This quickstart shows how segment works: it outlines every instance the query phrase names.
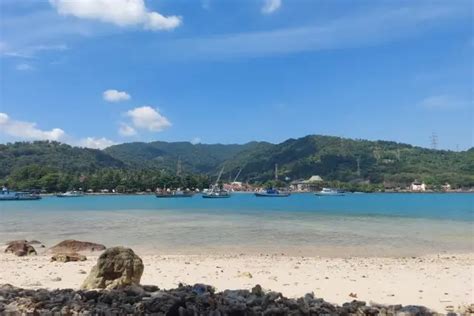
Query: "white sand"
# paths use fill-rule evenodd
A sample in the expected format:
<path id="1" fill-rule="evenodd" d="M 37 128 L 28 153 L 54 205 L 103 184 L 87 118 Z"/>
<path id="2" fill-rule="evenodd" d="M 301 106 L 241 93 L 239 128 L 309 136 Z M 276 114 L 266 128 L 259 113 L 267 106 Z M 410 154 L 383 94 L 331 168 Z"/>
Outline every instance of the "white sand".
<path id="1" fill-rule="evenodd" d="M 340 258 L 300 257 L 280 255 L 214 255 L 204 256 L 182 255 L 158 256 L 146 255 L 142 256 L 145 268 L 141 283 L 157 285 L 161 288 L 174 288 L 180 281 L 187 284 L 204 283 L 215 286 L 217 290 L 243 288 L 249 289 L 256 284 L 261 284 L 263 288 L 282 292 L 285 296 L 294 297 L 311 292 L 327 301 L 340 304 L 355 299 L 348 294 L 354 293 L 360 301 L 388 304 L 417 304 L 426 306 L 440 312 L 451 310 L 457 311 L 474 302 L 474 254 L 463 254 L 451 255 L 443 254 L 411 258 L 380 258 L 376 257 Z M 36 256 L 20 258 L 12 255 L 0 254 L 0 284 L 6 283 L 25 288 L 79 288 L 90 269 L 96 262 L 97 256 L 88 256 L 88 261 L 65 263 L 50 262 L 50 256 L 44 254 Z"/>

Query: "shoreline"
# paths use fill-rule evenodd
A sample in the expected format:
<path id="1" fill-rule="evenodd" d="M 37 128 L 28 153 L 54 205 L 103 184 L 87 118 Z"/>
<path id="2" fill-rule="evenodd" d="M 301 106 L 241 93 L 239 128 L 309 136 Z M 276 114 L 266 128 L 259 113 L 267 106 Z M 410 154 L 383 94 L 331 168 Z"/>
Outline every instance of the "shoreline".
<path id="1" fill-rule="evenodd" d="M 299 297 L 311 292 L 331 303 L 339 304 L 356 299 L 372 303 L 386 304 L 422 305 L 439 312 L 458 311 L 473 303 L 474 288 L 474 253 L 456 254 L 444 254 L 394 258 L 380 257 L 352 257 L 348 258 L 293 256 L 281 254 L 233 254 L 169 255 L 161 253 L 153 255 L 148 254 L 142 255 L 138 250 L 137 254 L 143 259 L 145 270 L 140 284 L 153 284 L 165 289 L 176 288 L 180 282 L 188 284 L 202 283 L 212 285 L 219 291 L 227 289 L 250 289 L 258 283 L 265 289 L 280 292 L 289 297 Z M 0 258 L 0 284 L 11 284 L 18 287 L 34 289 L 44 288 L 49 289 L 78 288 L 96 262 L 99 253 L 89 254 L 87 261 L 62 263 L 50 262 L 50 256 L 46 251 L 36 256 L 20 257 L 1 253 Z M 356 298 L 348 294 L 356 294 Z"/>
<path id="2" fill-rule="evenodd" d="M 346 192 L 346 194 L 474 194 L 474 190 L 465 190 L 461 191 L 457 190 L 453 191 L 433 191 L 427 190 L 423 192 L 412 191 L 406 190 L 408 191 L 387 191 L 365 192 Z M 142 196 L 155 195 L 155 192 L 145 192 L 123 193 L 108 193 L 94 192 L 92 193 L 84 192 L 84 196 Z M 63 192 L 57 192 L 53 193 L 41 193 L 37 195 L 44 197 L 54 197 L 58 194 L 65 193 Z M 291 194 L 314 194 L 314 191 L 291 191 Z M 233 191 L 232 194 L 253 194 L 257 191 Z M 197 196 L 203 192 L 196 192 Z"/>

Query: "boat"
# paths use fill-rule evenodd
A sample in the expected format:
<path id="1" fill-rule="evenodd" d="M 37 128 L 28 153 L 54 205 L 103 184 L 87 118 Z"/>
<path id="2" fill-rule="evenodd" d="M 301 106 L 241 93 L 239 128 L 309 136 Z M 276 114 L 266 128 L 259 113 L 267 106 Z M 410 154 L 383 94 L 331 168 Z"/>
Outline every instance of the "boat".
<path id="1" fill-rule="evenodd" d="M 272 188 L 270 188 L 266 190 L 262 190 L 255 193 L 255 196 L 260 197 L 286 197 L 290 196 L 290 192 L 286 191 L 280 191 L 276 189 Z M 275 164 L 275 181 L 278 181 L 278 166 L 279 165 Z"/>
<path id="2" fill-rule="evenodd" d="M 344 191 L 330 188 L 324 188 L 320 191 L 315 193 L 315 195 L 320 196 L 344 196 L 345 194 L 345 192 Z"/>
<path id="3" fill-rule="evenodd" d="M 231 195 L 229 191 L 224 189 L 220 186 L 219 187 L 219 182 L 223 172 L 224 168 L 225 167 L 223 167 L 220 172 L 216 181 L 215 184 L 210 187 L 207 191 L 203 193 L 202 197 L 205 198 L 229 198 Z"/>
<path id="4" fill-rule="evenodd" d="M 255 196 L 260 197 L 286 197 L 290 196 L 290 194 L 289 192 L 281 191 L 271 188 L 272 189 L 263 190 L 255 193 Z"/>
<path id="5" fill-rule="evenodd" d="M 20 192 L 10 191 L 6 188 L 4 187 L 1 192 L 0 195 L 0 201 L 12 201 L 33 200 L 37 200 L 42 199 L 40 195 L 29 192 Z"/>
<path id="6" fill-rule="evenodd" d="M 179 189 L 175 190 L 168 190 L 158 191 L 155 196 L 158 198 L 181 198 L 192 197 L 194 196 L 194 192 L 186 190 L 187 191 L 183 191 Z"/>
<path id="7" fill-rule="evenodd" d="M 56 196 L 61 198 L 76 197 L 83 197 L 84 195 L 85 194 L 81 191 L 78 191 L 74 190 L 72 191 L 68 191 L 64 193 L 58 194 Z"/>
<path id="8" fill-rule="evenodd" d="M 209 191 L 202 195 L 203 198 L 229 198 L 231 195 L 229 191 L 224 189 L 218 189 L 211 188 Z"/>

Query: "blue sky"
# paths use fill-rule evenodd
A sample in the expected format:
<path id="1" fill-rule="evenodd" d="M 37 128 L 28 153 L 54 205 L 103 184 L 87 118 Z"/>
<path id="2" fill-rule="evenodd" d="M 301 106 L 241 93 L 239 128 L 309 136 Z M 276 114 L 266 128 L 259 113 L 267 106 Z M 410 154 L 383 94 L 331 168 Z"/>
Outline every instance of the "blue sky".
<path id="1" fill-rule="evenodd" d="M 473 146 L 473 55 L 474 46 L 472 1 L 446 1 L 250 0 L 151 0 L 54 0 L 48 1 L 2 0 L 0 6 L 0 142 L 42 139 L 60 140 L 74 145 L 101 148 L 114 143 L 157 140 L 214 143 L 242 143 L 254 140 L 277 142 L 310 134 L 321 134 L 355 138 L 392 140 L 428 147 L 433 132 L 438 135 L 439 148 L 457 150 Z"/>

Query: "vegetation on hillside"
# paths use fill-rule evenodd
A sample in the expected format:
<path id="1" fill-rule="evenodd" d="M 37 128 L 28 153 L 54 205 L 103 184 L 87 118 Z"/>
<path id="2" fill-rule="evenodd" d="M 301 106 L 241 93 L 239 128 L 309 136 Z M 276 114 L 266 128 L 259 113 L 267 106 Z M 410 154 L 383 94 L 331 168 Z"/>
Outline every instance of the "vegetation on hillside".
<path id="1" fill-rule="evenodd" d="M 0 145 L 0 178 L 14 189 L 42 189 L 48 191 L 63 191 L 76 188 L 97 190 L 140 191 L 162 187 L 202 188 L 208 186 L 223 165 L 225 169 L 223 180 L 232 180 L 242 168 L 238 181 L 262 184 L 274 178 L 274 165 L 278 165 L 280 179 L 294 180 L 308 178 L 312 175 L 319 175 L 328 183 L 334 186 L 349 188 L 360 188 L 407 187 L 415 178 L 435 188 L 449 182 L 453 188 L 474 187 L 474 149 L 461 152 L 428 149 L 393 142 L 381 141 L 354 140 L 327 136 L 307 136 L 299 139 L 290 139 L 277 145 L 264 142 L 253 142 L 242 145 L 209 145 L 184 142 L 170 143 L 162 142 L 121 144 L 100 150 L 73 147 L 55 142 L 38 141 Z M 180 164 L 180 176 L 175 175 Z"/>
<path id="2" fill-rule="evenodd" d="M 273 177 L 274 164 L 278 164 L 279 172 L 281 178 L 287 177 L 291 179 L 306 179 L 313 175 L 318 175 L 328 181 L 337 181 L 345 183 L 358 183 L 363 182 L 377 184 L 384 184 L 389 187 L 406 187 L 416 179 L 434 186 L 449 183 L 455 187 L 474 187 L 474 150 L 459 152 L 426 149 L 396 142 L 357 140 L 326 136 L 307 136 L 299 139 L 290 139 L 282 143 L 258 150 L 244 156 L 238 155 L 233 159 L 225 163 L 229 172 L 235 173 L 239 168 L 243 168 L 242 177 L 243 181 L 264 181 Z"/>

